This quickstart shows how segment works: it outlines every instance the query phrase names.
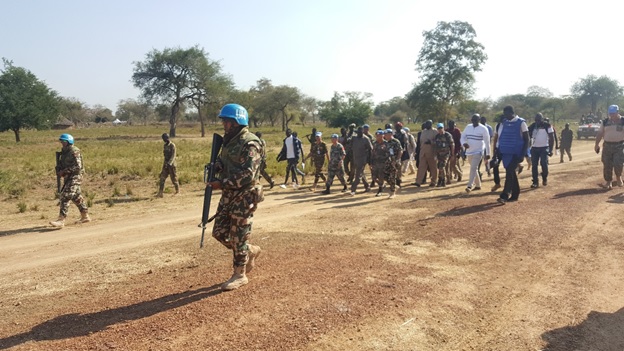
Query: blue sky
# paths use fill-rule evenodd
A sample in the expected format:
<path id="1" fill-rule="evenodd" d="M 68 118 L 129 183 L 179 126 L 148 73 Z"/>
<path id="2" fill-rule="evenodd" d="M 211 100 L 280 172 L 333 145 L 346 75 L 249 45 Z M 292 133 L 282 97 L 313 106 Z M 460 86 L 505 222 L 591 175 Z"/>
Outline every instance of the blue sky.
<path id="1" fill-rule="evenodd" d="M 274 84 L 296 86 L 305 94 L 324 100 L 330 99 L 334 91 L 354 91 L 371 92 L 376 103 L 406 94 L 418 79 L 415 64 L 423 40 L 422 31 L 434 29 L 438 21 L 466 21 L 473 25 L 489 59 L 476 77 L 476 98 L 497 98 L 506 94 L 525 93 L 532 84 L 549 89 L 556 95 L 566 95 L 573 83 L 590 74 L 605 75 L 624 84 L 623 53 L 619 20 L 624 3 L 600 0 L 562 6 L 554 2 L 528 0 L 520 2 L 387 0 L 247 1 L 159 1 L 134 1 L 0 0 L 0 55 L 31 71 L 62 96 L 74 97 L 90 105 L 101 104 L 115 111 L 119 100 L 139 97 L 139 92 L 130 81 L 135 61 L 142 61 L 150 50 L 199 45 L 231 75 L 238 88 L 247 89 L 262 77 L 270 78 Z"/>

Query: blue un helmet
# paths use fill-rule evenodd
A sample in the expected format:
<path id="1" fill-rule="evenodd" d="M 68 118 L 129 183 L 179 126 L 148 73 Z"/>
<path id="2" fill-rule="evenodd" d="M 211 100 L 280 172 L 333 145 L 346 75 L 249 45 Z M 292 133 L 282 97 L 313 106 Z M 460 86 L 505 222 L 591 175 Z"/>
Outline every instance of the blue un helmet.
<path id="1" fill-rule="evenodd" d="M 237 104 L 227 104 L 221 108 L 218 118 L 230 118 L 235 120 L 239 125 L 244 126 L 248 126 L 248 113 L 246 109 L 242 106 Z"/>
<path id="2" fill-rule="evenodd" d="M 68 134 L 63 134 L 59 137 L 59 141 L 65 141 L 69 143 L 67 144 L 73 145 L 74 143 L 74 139 L 72 135 Z"/>

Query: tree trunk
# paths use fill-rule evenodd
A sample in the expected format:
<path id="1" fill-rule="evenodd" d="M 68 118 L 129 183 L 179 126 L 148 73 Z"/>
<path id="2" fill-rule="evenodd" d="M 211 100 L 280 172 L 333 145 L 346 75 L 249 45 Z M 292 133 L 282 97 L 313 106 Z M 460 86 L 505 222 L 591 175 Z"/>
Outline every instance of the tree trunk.
<path id="1" fill-rule="evenodd" d="M 198 115 L 199 117 L 201 129 L 201 137 L 205 137 L 205 125 L 203 116 L 201 112 L 200 106 L 202 105 L 198 104 L 197 105 Z"/>
<path id="2" fill-rule="evenodd" d="M 175 135 L 176 133 L 177 117 L 179 110 L 179 101 L 175 101 L 172 107 L 170 119 L 170 131 L 169 136 L 173 138 L 173 137 L 177 136 Z"/>
<path id="3" fill-rule="evenodd" d="M 17 129 L 11 129 L 13 130 L 15 135 L 16 143 L 20 142 L 21 138 L 20 140 L 19 128 L 15 128 Z"/>

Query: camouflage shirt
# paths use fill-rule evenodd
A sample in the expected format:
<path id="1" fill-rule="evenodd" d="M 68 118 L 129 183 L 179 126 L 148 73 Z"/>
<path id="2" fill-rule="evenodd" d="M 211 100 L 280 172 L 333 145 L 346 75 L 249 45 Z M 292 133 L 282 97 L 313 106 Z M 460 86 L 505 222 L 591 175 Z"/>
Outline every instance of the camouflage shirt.
<path id="1" fill-rule="evenodd" d="M 393 138 L 388 141 L 387 141 L 389 149 L 390 157 L 392 160 L 396 161 L 400 160 L 400 159 L 403 149 L 401 145 L 399 140 L 393 137 Z"/>
<path id="2" fill-rule="evenodd" d="M 73 145 L 68 145 L 67 147 L 63 147 L 61 151 L 60 164 L 60 171 L 62 171 L 65 177 L 78 176 L 82 174 L 84 170 L 83 165 L 81 153 L 80 149 Z"/>
<path id="3" fill-rule="evenodd" d="M 436 154 L 450 154 L 452 149 L 454 151 L 454 144 L 452 135 L 447 132 L 441 133 L 443 134 L 438 133 L 433 140 L 434 145 Z"/>
<path id="4" fill-rule="evenodd" d="M 176 166 L 176 148 L 174 143 L 170 141 L 168 143 L 164 143 L 163 153 L 164 155 L 164 163 L 170 166 Z"/>
<path id="5" fill-rule="evenodd" d="M 310 157 L 316 162 L 324 162 L 324 160 L 328 151 L 327 149 L 327 145 L 323 142 L 317 143 L 316 142 L 311 145 L 310 153 Z"/>
<path id="6" fill-rule="evenodd" d="M 225 145 L 223 145 L 217 164 L 217 168 L 222 170 L 220 171 L 222 187 L 225 191 L 252 189 L 259 176 L 259 169 L 262 158 L 262 147 L 259 139 L 245 127 Z"/>
<path id="7" fill-rule="evenodd" d="M 338 143 L 331 146 L 330 151 L 329 158 L 330 156 L 329 169 L 332 170 L 338 170 L 344 168 L 343 160 L 346 155 L 345 149 L 342 144 Z"/>
<path id="8" fill-rule="evenodd" d="M 388 161 L 390 157 L 388 144 L 385 140 L 380 143 L 376 142 L 373 143 L 372 157 L 371 158 L 373 166 L 379 166 L 384 165 Z"/>

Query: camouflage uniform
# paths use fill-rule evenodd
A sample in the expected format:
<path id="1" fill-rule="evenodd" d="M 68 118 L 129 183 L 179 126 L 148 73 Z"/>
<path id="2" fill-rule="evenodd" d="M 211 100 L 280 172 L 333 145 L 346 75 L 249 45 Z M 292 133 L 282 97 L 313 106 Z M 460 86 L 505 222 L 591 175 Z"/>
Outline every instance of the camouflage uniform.
<path id="1" fill-rule="evenodd" d="M 312 159 L 315 170 L 314 186 L 316 186 L 320 178 L 326 183 L 326 179 L 322 171 L 328 150 L 327 149 L 327 145 L 323 142 L 318 143 L 315 141 L 311 146 L 309 155 Z"/>
<path id="2" fill-rule="evenodd" d="M 249 246 L 247 242 L 251 233 L 253 215 L 257 208 L 257 203 L 261 201 L 261 191 L 256 185 L 259 178 L 259 170 L 262 159 L 262 149 L 260 140 L 244 126 L 238 134 L 224 144 L 215 167 L 220 170 L 222 193 L 217 210 L 212 235 L 215 239 L 233 251 L 233 259 L 234 267 L 246 266 L 248 259 Z"/>
<path id="3" fill-rule="evenodd" d="M 337 176 L 343 186 L 346 188 L 346 182 L 344 178 L 345 172 L 344 164 L 343 159 L 346 155 L 345 150 L 341 143 L 336 143 L 330 147 L 328 171 L 327 181 L 326 185 L 328 188 L 332 185 L 334 177 Z"/>
<path id="4" fill-rule="evenodd" d="M 266 180 L 268 181 L 271 186 L 275 184 L 270 176 L 266 171 L 267 164 L 266 163 L 266 144 L 265 140 L 260 138 L 261 154 L 261 163 L 259 169 L 260 176 L 261 176 Z"/>
<path id="5" fill-rule="evenodd" d="M 73 145 L 69 145 L 62 148 L 60 160 L 60 171 L 64 179 L 64 184 L 60 196 L 60 217 L 66 217 L 69 209 L 69 204 L 70 200 L 76 205 L 82 214 L 86 214 L 88 210 L 87 206 L 81 194 L 81 190 L 82 174 L 84 171 L 80 149 Z"/>
<path id="6" fill-rule="evenodd" d="M 388 143 L 384 139 L 381 143 L 375 142 L 373 143 L 373 147 L 371 159 L 371 176 L 373 180 L 378 183 L 379 187 L 379 192 L 381 192 L 384 182 L 386 171 L 386 165 L 388 162 L 390 156 Z"/>
<path id="7" fill-rule="evenodd" d="M 388 145 L 389 153 L 389 157 L 386 163 L 385 174 L 386 181 L 389 183 L 391 192 L 395 192 L 396 188 L 397 173 L 400 171 L 401 163 L 401 154 L 403 149 L 398 139 L 394 138 L 387 141 Z"/>
<path id="8" fill-rule="evenodd" d="M 454 145 L 453 138 L 451 134 L 445 131 L 443 134 L 438 133 L 434 138 L 433 142 L 434 144 L 434 154 L 437 158 L 438 180 L 438 185 L 443 185 L 447 179 L 451 179 L 450 169 L 448 174 L 446 174 L 447 170 L 447 163 L 450 157 L 451 150 L 454 150 Z"/>
<path id="9" fill-rule="evenodd" d="M 169 175 L 173 184 L 175 188 L 175 192 L 178 193 L 179 191 L 179 183 L 177 178 L 176 159 L 176 148 L 173 142 L 169 141 L 168 143 L 164 143 L 163 152 L 164 157 L 164 161 L 161 172 L 160 176 L 159 187 L 159 193 L 163 192 L 165 181 Z"/>

